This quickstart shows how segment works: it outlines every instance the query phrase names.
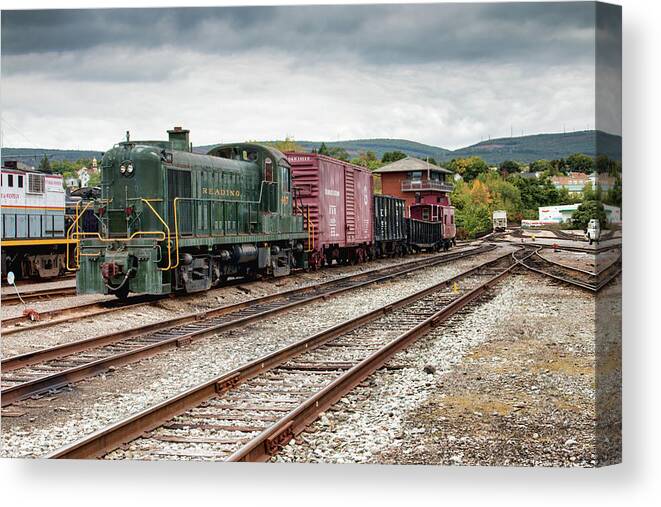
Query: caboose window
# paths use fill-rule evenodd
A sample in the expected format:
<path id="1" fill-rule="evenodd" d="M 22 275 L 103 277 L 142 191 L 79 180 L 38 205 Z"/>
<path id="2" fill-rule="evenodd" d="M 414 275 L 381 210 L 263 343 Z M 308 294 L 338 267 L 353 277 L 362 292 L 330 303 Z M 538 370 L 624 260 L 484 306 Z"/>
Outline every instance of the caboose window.
<path id="1" fill-rule="evenodd" d="M 28 174 L 28 193 L 39 194 L 44 194 L 44 176 L 36 174 Z"/>
<path id="2" fill-rule="evenodd" d="M 8 185 L 9 187 L 13 187 L 14 186 L 13 175 L 9 174 L 8 177 Z"/>

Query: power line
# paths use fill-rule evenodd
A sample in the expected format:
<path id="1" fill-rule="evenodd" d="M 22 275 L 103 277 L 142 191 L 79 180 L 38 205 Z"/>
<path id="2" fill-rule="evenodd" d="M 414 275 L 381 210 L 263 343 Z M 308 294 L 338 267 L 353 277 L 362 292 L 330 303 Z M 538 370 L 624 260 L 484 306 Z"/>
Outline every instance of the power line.
<path id="1" fill-rule="evenodd" d="M 26 136 L 17 128 L 8 122 L 4 116 L 0 116 L 1 120 L 2 123 L 7 125 L 27 141 L 30 145 L 35 146 L 36 146 L 36 144 Z M 4 139 L 5 132 L 3 129 L 3 141 Z"/>

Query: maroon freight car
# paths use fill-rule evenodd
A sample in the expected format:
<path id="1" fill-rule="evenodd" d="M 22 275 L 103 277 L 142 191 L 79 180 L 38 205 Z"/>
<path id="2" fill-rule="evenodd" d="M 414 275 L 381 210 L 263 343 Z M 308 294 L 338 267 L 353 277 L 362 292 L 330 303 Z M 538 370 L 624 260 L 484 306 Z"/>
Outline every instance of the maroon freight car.
<path id="1" fill-rule="evenodd" d="M 446 244 L 449 242 L 454 242 L 456 234 L 455 215 L 455 207 L 448 205 L 444 205 L 421 203 L 409 205 L 409 215 L 412 219 L 426 221 L 441 223 L 441 236 L 439 239 L 445 240 Z"/>
<path id="2" fill-rule="evenodd" d="M 309 252 L 309 262 L 311 267 L 318 267 L 324 264 L 330 264 L 334 260 L 339 263 L 349 263 L 362 262 L 373 255 L 373 184 L 371 172 L 364 168 L 323 155 L 303 153 L 286 153 L 292 169 L 292 181 L 295 192 L 296 205 L 301 207 L 309 233 L 306 248 Z"/>

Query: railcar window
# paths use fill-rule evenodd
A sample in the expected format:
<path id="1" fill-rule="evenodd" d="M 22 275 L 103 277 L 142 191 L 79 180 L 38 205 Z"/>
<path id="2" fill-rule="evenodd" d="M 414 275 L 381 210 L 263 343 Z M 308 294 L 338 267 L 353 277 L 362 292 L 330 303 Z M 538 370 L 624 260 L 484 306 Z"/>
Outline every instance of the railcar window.
<path id="1" fill-rule="evenodd" d="M 8 177 L 8 185 L 9 187 L 13 187 L 14 186 L 13 175 L 9 174 Z"/>
<path id="2" fill-rule="evenodd" d="M 21 175 L 19 175 L 17 179 L 18 187 L 19 188 L 23 188 L 23 176 Z"/>

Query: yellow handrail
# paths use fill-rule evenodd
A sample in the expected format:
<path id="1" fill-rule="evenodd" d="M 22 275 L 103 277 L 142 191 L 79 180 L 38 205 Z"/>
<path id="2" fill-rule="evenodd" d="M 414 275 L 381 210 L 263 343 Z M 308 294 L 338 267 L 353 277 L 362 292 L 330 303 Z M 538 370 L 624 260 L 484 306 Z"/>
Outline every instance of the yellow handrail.
<path id="1" fill-rule="evenodd" d="M 167 271 L 172 269 L 171 243 L 170 238 L 170 229 L 167 224 L 150 203 L 147 199 L 141 199 L 151 210 L 156 216 L 166 229 L 167 231 L 167 239 L 168 261 L 168 266 L 164 268 L 158 268 L 162 271 Z M 177 258 L 178 256 L 178 243 L 177 245 Z"/>
<path id="2" fill-rule="evenodd" d="M 174 214 L 175 236 L 175 250 L 176 260 L 174 268 L 178 267 L 180 262 L 179 251 L 179 232 L 178 223 L 177 204 L 181 197 L 177 197 L 173 200 Z"/>
<path id="3" fill-rule="evenodd" d="M 86 204 L 81 213 L 79 213 L 79 203 L 76 204 L 76 218 L 67 231 L 67 239 L 76 239 L 76 266 L 72 268 L 70 265 L 69 249 L 67 249 L 66 266 L 67 270 L 74 271 L 80 268 L 80 238 L 87 238 L 92 237 L 104 243 L 119 242 L 129 242 L 137 237 L 148 236 L 157 236 L 157 241 L 167 241 L 168 257 L 168 267 L 158 269 L 165 271 L 172 269 L 172 260 L 170 235 L 170 228 L 160 215 L 149 202 L 148 199 L 139 199 L 146 204 L 165 228 L 167 232 L 159 231 L 137 231 L 127 237 L 121 238 L 114 237 L 112 238 L 103 238 L 99 232 L 80 232 L 78 225 L 79 220 L 92 203 L 92 200 Z M 72 233 L 73 227 L 76 227 L 76 231 Z"/>
<path id="4" fill-rule="evenodd" d="M 73 268 L 70 267 L 70 250 L 68 244 L 66 251 L 66 267 L 67 271 L 75 271 L 80 268 L 79 255 L 80 252 L 79 243 L 77 240 L 75 250 L 76 248 L 76 266 Z M 66 236 L 67 240 L 72 239 L 71 232 L 74 226 L 76 226 L 76 232 L 78 232 L 78 228 L 77 225 L 79 220 L 82 215 L 79 211 L 80 202 L 76 202 L 76 211 L 75 220 L 67 230 L 67 234 Z M 83 214 L 92 203 L 92 201 L 89 201 L 83 210 Z"/>

